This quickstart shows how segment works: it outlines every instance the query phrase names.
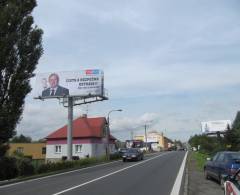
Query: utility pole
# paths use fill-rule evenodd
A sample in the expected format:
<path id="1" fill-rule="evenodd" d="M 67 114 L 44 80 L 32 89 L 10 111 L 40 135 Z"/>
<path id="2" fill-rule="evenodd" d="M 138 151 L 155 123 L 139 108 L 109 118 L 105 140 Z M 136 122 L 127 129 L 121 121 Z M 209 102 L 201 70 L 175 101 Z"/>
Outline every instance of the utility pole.
<path id="1" fill-rule="evenodd" d="M 106 152 L 106 156 L 107 160 L 110 160 L 110 150 L 109 146 L 110 132 L 110 114 L 113 112 L 117 112 L 115 111 L 121 112 L 122 110 L 123 109 L 119 109 L 117 110 L 112 110 L 108 112 L 107 121 L 107 132 L 106 136 L 107 142 Z"/>
<path id="2" fill-rule="evenodd" d="M 133 135 L 133 129 L 131 132 L 131 137 L 132 141 L 134 136 Z"/>
<path id="3" fill-rule="evenodd" d="M 146 124 L 144 125 L 145 129 L 145 137 L 146 149 L 148 148 L 147 141 L 147 125 Z"/>

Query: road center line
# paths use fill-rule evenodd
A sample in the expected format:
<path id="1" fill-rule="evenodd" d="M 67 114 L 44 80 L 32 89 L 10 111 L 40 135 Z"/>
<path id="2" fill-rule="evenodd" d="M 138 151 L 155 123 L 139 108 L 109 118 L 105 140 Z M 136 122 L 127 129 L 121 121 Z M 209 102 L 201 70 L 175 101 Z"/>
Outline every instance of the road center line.
<path id="1" fill-rule="evenodd" d="M 188 152 L 187 151 L 183 160 L 177 176 L 173 187 L 170 195 L 179 195 L 182 181 L 184 171 L 186 163 L 186 159 L 187 159 Z"/>
<path id="2" fill-rule="evenodd" d="M 75 189 L 86 185 L 102 179 L 110 176 L 115 174 L 126 170 L 139 165 L 155 159 L 164 155 L 168 154 L 170 153 L 164 153 L 162 154 L 161 154 L 152 158 L 148 159 L 138 163 L 132 165 L 116 171 L 105 175 L 94 179 L 78 185 L 72 187 L 62 191 L 52 194 L 53 195 L 59 195 L 64 193 Z"/>

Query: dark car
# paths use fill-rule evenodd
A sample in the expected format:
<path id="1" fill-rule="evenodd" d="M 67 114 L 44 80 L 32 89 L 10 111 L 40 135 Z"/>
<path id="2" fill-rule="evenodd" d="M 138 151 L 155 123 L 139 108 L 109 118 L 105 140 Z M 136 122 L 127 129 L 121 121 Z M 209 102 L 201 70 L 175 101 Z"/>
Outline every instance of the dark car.
<path id="1" fill-rule="evenodd" d="M 143 152 L 140 150 L 136 148 L 131 148 L 127 150 L 122 156 L 123 162 L 130 160 L 135 160 L 135 161 L 139 160 L 143 160 Z"/>
<path id="2" fill-rule="evenodd" d="M 240 169 L 239 169 L 234 176 L 226 176 L 226 180 L 224 184 L 224 195 L 239 194 L 240 194 Z"/>
<path id="3" fill-rule="evenodd" d="M 212 178 L 220 182 L 221 186 L 222 184 L 222 187 L 224 182 L 223 175 L 234 175 L 240 167 L 240 152 L 230 152 L 224 151 L 226 152 L 219 152 L 212 158 L 208 159 L 208 160 L 204 167 L 204 174 L 206 179 Z"/>

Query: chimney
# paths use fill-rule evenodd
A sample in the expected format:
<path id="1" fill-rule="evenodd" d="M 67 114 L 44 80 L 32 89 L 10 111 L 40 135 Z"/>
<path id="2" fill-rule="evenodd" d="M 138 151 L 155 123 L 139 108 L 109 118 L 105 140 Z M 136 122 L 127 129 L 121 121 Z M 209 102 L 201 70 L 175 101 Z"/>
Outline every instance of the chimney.
<path id="1" fill-rule="evenodd" d="M 81 118 L 87 118 L 87 114 L 82 114 Z"/>

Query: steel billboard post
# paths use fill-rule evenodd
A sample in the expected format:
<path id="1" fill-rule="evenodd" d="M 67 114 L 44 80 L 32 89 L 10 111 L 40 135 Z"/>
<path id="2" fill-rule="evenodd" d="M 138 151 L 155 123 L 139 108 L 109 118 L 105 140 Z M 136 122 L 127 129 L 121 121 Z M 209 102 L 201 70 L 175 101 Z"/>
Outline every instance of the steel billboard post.
<path id="1" fill-rule="evenodd" d="M 68 119 L 67 134 L 67 160 L 71 161 L 72 159 L 72 131 L 73 127 L 72 129 L 73 115 L 73 97 L 68 97 Z"/>
<path id="2" fill-rule="evenodd" d="M 148 150 L 147 137 L 147 125 L 146 124 L 144 125 L 145 129 L 145 137 L 146 147 L 147 152 Z"/>

